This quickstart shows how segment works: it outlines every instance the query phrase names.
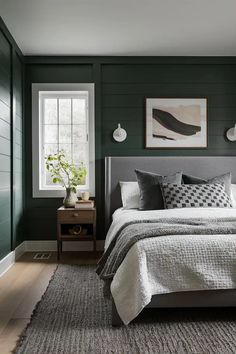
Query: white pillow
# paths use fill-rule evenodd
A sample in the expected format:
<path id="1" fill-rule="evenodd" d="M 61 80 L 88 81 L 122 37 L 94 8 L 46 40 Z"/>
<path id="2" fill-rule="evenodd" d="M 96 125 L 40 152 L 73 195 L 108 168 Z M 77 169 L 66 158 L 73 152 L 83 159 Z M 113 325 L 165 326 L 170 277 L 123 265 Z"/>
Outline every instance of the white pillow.
<path id="1" fill-rule="evenodd" d="M 139 207 L 139 200 L 140 192 L 138 182 L 126 182 L 120 181 L 121 194 L 122 204 L 123 204 L 123 208 L 128 209 L 138 209 Z"/>
<path id="2" fill-rule="evenodd" d="M 233 208 L 236 208 L 236 184 L 231 184 L 231 196 L 232 204 Z"/>

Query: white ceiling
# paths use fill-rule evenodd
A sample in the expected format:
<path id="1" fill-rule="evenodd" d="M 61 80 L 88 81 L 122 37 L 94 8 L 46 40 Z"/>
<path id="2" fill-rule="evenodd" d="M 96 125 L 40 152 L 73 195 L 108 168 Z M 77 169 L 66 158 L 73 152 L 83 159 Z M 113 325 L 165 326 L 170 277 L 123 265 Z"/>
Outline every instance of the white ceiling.
<path id="1" fill-rule="evenodd" d="M 22 51 L 26 55 L 151 55 L 171 56 L 208 55 L 236 55 L 236 0 L 0 0 L 0 14 Z"/>

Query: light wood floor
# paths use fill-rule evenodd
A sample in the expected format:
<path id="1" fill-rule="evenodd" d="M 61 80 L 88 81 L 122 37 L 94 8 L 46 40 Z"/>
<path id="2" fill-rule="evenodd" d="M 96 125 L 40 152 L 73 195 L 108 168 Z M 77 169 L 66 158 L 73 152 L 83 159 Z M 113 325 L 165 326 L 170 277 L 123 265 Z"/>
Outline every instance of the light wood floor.
<path id="1" fill-rule="evenodd" d="M 25 253 L 0 279 L 0 354 L 8 354 L 13 350 L 20 335 L 30 320 L 31 315 L 34 308 L 37 303 L 41 298 L 46 289 L 50 279 L 54 272 L 57 266 L 56 253 L 52 252 L 49 260 L 45 261 L 33 260 L 35 253 Z M 92 264 L 96 263 L 100 255 L 88 252 L 64 252 L 61 258 L 61 263 L 72 264 Z"/>

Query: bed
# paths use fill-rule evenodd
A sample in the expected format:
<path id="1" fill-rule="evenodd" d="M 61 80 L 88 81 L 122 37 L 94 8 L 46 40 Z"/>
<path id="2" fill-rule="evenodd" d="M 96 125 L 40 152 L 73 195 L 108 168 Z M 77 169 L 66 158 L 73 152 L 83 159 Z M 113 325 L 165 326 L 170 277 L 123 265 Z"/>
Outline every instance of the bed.
<path id="1" fill-rule="evenodd" d="M 236 234 L 227 235 L 170 235 L 163 237 L 141 240 L 131 247 L 117 271 L 111 283 L 112 303 L 112 325 L 128 324 L 146 307 L 229 307 L 236 306 Z M 134 169 L 139 169 L 161 174 L 167 174 L 182 170 L 188 174 L 206 178 L 222 174 L 228 171 L 232 172 L 232 183 L 236 183 L 236 157 L 105 157 L 105 213 L 107 230 L 112 222 L 107 236 L 105 247 L 108 247 L 114 234 L 127 222 L 142 219 L 159 219 L 173 217 L 180 217 L 184 214 L 184 218 L 193 217 L 193 210 L 187 209 L 141 211 L 135 210 L 122 210 L 119 181 L 135 181 Z M 195 218 L 206 217 L 213 222 L 215 217 L 230 218 L 236 221 L 236 209 L 205 209 L 194 209 Z M 191 269 L 188 274 L 183 274 L 188 268 L 188 263 L 184 264 L 182 271 L 178 273 L 178 268 L 174 262 L 178 261 L 181 269 L 181 260 L 188 262 L 188 252 L 193 253 L 191 261 Z M 207 270 L 201 269 L 201 251 L 203 259 L 207 253 L 208 263 L 203 265 Z M 188 279 L 191 279 L 191 287 L 188 287 Z M 214 275 L 212 272 L 211 265 L 214 265 Z M 174 263 L 166 266 L 166 261 Z M 168 275 L 168 269 L 173 272 Z M 172 258 L 165 258 L 171 254 Z M 196 266 L 192 260 L 196 259 Z M 157 258 L 155 252 L 159 252 Z M 172 281 L 166 281 L 172 277 Z"/>

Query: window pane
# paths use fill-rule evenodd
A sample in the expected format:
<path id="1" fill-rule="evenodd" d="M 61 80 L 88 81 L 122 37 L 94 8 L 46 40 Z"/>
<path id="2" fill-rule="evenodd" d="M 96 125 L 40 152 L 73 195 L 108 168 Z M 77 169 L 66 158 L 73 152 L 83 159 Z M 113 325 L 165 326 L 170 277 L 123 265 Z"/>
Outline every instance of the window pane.
<path id="1" fill-rule="evenodd" d="M 70 162 L 72 158 L 71 153 L 71 144 L 59 144 L 59 150 L 64 150 L 65 152 L 65 154 L 66 160 L 67 158 Z"/>
<path id="2" fill-rule="evenodd" d="M 58 150 L 58 145 L 56 144 L 45 144 L 44 147 L 44 154 L 47 155 L 52 154 L 50 155 L 54 154 L 57 154 Z"/>
<path id="3" fill-rule="evenodd" d="M 47 180 L 45 181 L 47 186 L 55 186 L 55 184 L 53 183 L 51 175 L 50 175 L 49 171 L 46 170 L 45 172 L 46 174 L 45 178 Z"/>
<path id="4" fill-rule="evenodd" d="M 59 128 L 59 143 L 71 143 L 71 125 L 60 125 Z"/>
<path id="5" fill-rule="evenodd" d="M 44 143 L 57 143 L 58 141 L 58 126 L 56 125 L 44 125 L 44 134 L 45 138 Z"/>
<path id="6" fill-rule="evenodd" d="M 71 124 L 71 99 L 59 99 L 59 124 Z"/>
<path id="7" fill-rule="evenodd" d="M 45 196 L 48 189 L 50 195 L 56 195 L 57 191 L 63 189 L 62 185 L 57 185 L 52 182 L 52 178 L 46 167 L 44 156 L 56 154 L 62 149 L 65 153 L 65 157 L 69 163 L 73 163 L 78 167 L 82 161 L 87 169 L 88 175 L 85 182 L 88 189 L 89 187 L 89 177 L 91 173 L 90 169 L 89 154 L 89 144 L 88 140 L 89 112 L 88 101 L 90 97 L 87 88 L 84 90 L 82 85 L 81 89 L 75 90 L 74 89 L 67 91 L 67 85 L 64 89 L 62 85 L 63 89 L 52 91 L 50 90 L 40 91 L 39 98 L 39 121 L 40 125 L 39 134 L 40 142 L 39 151 L 41 164 L 39 174 L 39 190 L 42 190 Z M 93 133 L 91 140 L 93 144 Z M 92 101 L 93 96 L 91 92 Z"/>
<path id="8" fill-rule="evenodd" d="M 86 129 L 86 125 L 73 125 L 73 143 L 78 142 L 86 142 L 87 139 L 86 132 L 87 134 Z"/>
<path id="9" fill-rule="evenodd" d="M 87 164 L 87 156 L 88 144 L 86 143 L 76 143 L 74 144 L 73 145 L 73 162 L 77 165 L 79 165 L 82 161 L 86 166 Z"/>
<path id="10" fill-rule="evenodd" d="M 57 99 L 44 99 L 44 123 L 47 124 L 57 124 Z"/>
<path id="11" fill-rule="evenodd" d="M 73 99 L 73 124 L 81 124 L 86 123 L 86 100 L 84 99 Z"/>

